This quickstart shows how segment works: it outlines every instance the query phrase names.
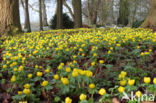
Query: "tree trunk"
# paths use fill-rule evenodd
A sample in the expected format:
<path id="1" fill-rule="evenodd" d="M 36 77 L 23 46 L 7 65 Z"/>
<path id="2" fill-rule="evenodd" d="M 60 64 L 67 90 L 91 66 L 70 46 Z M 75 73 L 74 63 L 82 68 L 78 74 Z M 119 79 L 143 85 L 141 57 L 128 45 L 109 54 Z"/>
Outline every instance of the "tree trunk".
<path id="1" fill-rule="evenodd" d="M 81 0 L 72 0 L 72 3 L 74 11 L 74 27 L 77 28 L 78 28 L 82 27 L 82 13 L 81 4 Z"/>
<path id="2" fill-rule="evenodd" d="M 63 1 L 61 0 L 57 0 L 57 29 L 62 29 L 63 25 L 63 17 L 62 13 Z"/>
<path id="3" fill-rule="evenodd" d="M 154 30 L 156 30 L 156 0 L 152 0 L 151 3 L 151 7 L 148 15 L 146 19 L 142 25 L 141 26 L 141 27 L 146 28 L 150 28 Z"/>
<path id="4" fill-rule="evenodd" d="M 119 13 L 118 24 L 122 24 L 120 25 L 125 26 L 128 24 L 129 10 L 129 5 L 128 0 L 120 0 L 120 6 Z"/>
<path id="5" fill-rule="evenodd" d="M 17 0 L 0 0 L 0 35 L 5 34 L 3 33 L 10 34 L 17 32 L 20 32 L 21 30 L 20 18 L 19 11 L 19 1 Z"/>
<path id="6" fill-rule="evenodd" d="M 43 1 L 39 0 L 39 16 L 40 26 L 40 30 L 43 31 L 42 16 L 42 2 Z"/>
<path id="7" fill-rule="evenodd" d="M 43 21 L 42 19 L 43 25 L 44 26 L 48 26 L 47 18 L 46 9 L 45 0 L 42 0 L 42 4 L 43 10 L 42 17 Z"/>
<path id="8" fill-rule="evenodd" d="M 25 25 L 27 29 L 27 32 L 31 32 L 31 29 L 29 16 L 28 4 L 28 0 L 25 0 Z"/>
<path id="9" fill-rule="evenodd" d="M 92 4 L 89 3 L 90 0 L 87 0 L 87 7 L 88 15 L 90 22 L 91 25 L 95 25 L 96 26 L 97 19 L 97 15 L 99 6 L 100 0 L 94 0 L 90 3 Z M 90 6 L 88 5 L 90 4 Z"/>

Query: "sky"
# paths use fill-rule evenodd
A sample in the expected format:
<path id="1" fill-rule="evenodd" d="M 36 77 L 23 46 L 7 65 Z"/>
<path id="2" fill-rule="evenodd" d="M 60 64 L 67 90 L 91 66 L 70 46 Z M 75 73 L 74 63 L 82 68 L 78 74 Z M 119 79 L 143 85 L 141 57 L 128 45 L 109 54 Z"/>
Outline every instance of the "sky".
<path id="1" fill-rule="evenodd" d="M 49 23 L 50 20 L 53 16 L 55 12 L 56 6 L 55 0 L 50 0 L 46 3 L 47 17 Z M 35 23 L 39 21 L 39 13 L 33 10 L 31 10 L 33 9 L 29 7 L 29 11 L 30 21 L 31 23 Z M 24 11 L 22 5 L 20 5 L 20 15 L 21 23 L 23 24 L 25 19 L 24 15 Z M 29 4 L 33 5 L 33 6 L 37 11 L 38 9 L 38 0 L 29 0 Z M 64 6 L 63 11 L 64 12 L 68 12 L 68 11 Z"/>

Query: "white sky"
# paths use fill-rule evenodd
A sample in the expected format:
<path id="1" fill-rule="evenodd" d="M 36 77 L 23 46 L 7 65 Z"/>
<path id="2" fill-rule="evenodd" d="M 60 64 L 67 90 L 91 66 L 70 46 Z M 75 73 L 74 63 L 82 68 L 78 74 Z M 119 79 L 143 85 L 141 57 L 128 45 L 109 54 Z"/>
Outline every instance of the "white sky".
<path id="1" fill-rule="evenodd" d="M 56 0 L 51 1 L 53 0 L 49 0 L 47 4 L 46 2 L 47 17 L 48 21 L 49 22 L 53 15 L 54 15 L 56 7 L 56 3 L 54 1 Z M 37 12 L 33 10 L 31 10 L 33 9 L 29 7 L 29 11 L 30 21 L 31 23 L 36 22 L 40 21 L 39 20 L 39 16 L 38 12 Z M 38 9 L 38 0 L 29 0 L 29 4 L 33 5 L 33 6 L 37 11 Z M 21 22 L 23 25 L 25 17 L 24 16 L 24 12 L 21 4 L 20 7 L 20 16 Z M 64 12 L 68 12 L 68 11 L 64 6 L 63 11 Z"/>

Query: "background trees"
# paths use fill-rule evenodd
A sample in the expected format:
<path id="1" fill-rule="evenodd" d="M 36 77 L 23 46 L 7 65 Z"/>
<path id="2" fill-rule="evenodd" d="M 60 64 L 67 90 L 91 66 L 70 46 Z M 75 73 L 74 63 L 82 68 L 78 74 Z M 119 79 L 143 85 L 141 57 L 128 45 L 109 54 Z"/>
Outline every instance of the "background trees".
<path id="1" fill-rule="evenodd" d="M 27 29 L 27 32 L 31 32 L 31 29 L 29 15 L 28 5 L 29 3 L 28 4 L 29 0 L 21 0 L 21 3 L 24 10 L 25 19 L 24 28 Z"/>
<path id="2" fill-rule="evenodd" d="M 101 26 L 103 27 L 108 26 L 114 25 L 121 26 L 138 27 L 144 20 L 146 21 L 140 26 L 143 27 L 155 28 L 155 6 L 155 0 L 54 0 L 32 0 L 34 1 L 26 0 L 20 0 L 20 11 L 22 6 L 24 8 L 23 12 L 20 12 L 20 16 L 19 13 L 19 0 L 15 0 L 12 2 L 8 1 L 10 0 L 3 1 L 5 0 L 1 0 L 0 3 L 0 8 L 2 8 L 0 12 L 1 13 L 0 18 L 1 26 L 0 30 L 1 32 L 0 33 L 3 33 L 15 31 L 21 31 L 20 20 L 22 24 L 22 26 L 28 32 L 30 32 L 32 28 L 34 32 L 34 28 L 38 27 L 39 28 L 35 30 L 43 30 L 43 26 L 48 26 L 48 23 L 52 17 L 55 13 L 55 10 L 58 17 L 57 24 L 59 25 L 58 28 L 63 28 L 61 27 L 62 23 L 62 14 L 65 13 L 70 16 L 74 22 L 75 26 L 73 27 L 78 28 L 82 27 L 82 24 L 89 25 L 90 27 Z M 56 11 L 54 8 L 56 7 L 53 7 L 57 5 L 58 5 Z M 49 12 L 50 9 L 54 9 L 53 10 Z M 147 16 L 147 20 L 145 20 L 146 16 Z M 50 28 L 45 27 L 47 28 L 46 30 Z M 37 17 L 39 14 L 39 18 Z M 15 26 L 10 26 L 13 25 Z"/>
<path id="3" fill-rule="evenodd" d="M 12 32 L 17 32 L 21 31 L 20 17 L 19 14 L 19 1 L 17 0 L 0 0 L 0 33 L 1 35 L 5 33 L 12 34 Z"/>

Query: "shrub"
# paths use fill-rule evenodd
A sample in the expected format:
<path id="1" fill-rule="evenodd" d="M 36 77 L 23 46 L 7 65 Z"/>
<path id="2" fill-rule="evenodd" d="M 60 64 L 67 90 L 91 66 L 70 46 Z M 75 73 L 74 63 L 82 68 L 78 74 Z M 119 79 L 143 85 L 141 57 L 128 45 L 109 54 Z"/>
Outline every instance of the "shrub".
<path id="1" fill-rule="evenodd" d="M 144 21 L 145 20 L 139 21 L 137 20 L 133 22 L 132 27 L 134 28 L 138 28 Z"/>
<path id="2" fill-rule="evenodd" d="M 69 29 L 74 27 L 74 23 L 67 14 L 64 13 L 63 16 L 63 29 Z M 50 21 L 50 28 L 55 29 L 56 29 L 57 23 L 57 15 L 56 13 Z"/>

